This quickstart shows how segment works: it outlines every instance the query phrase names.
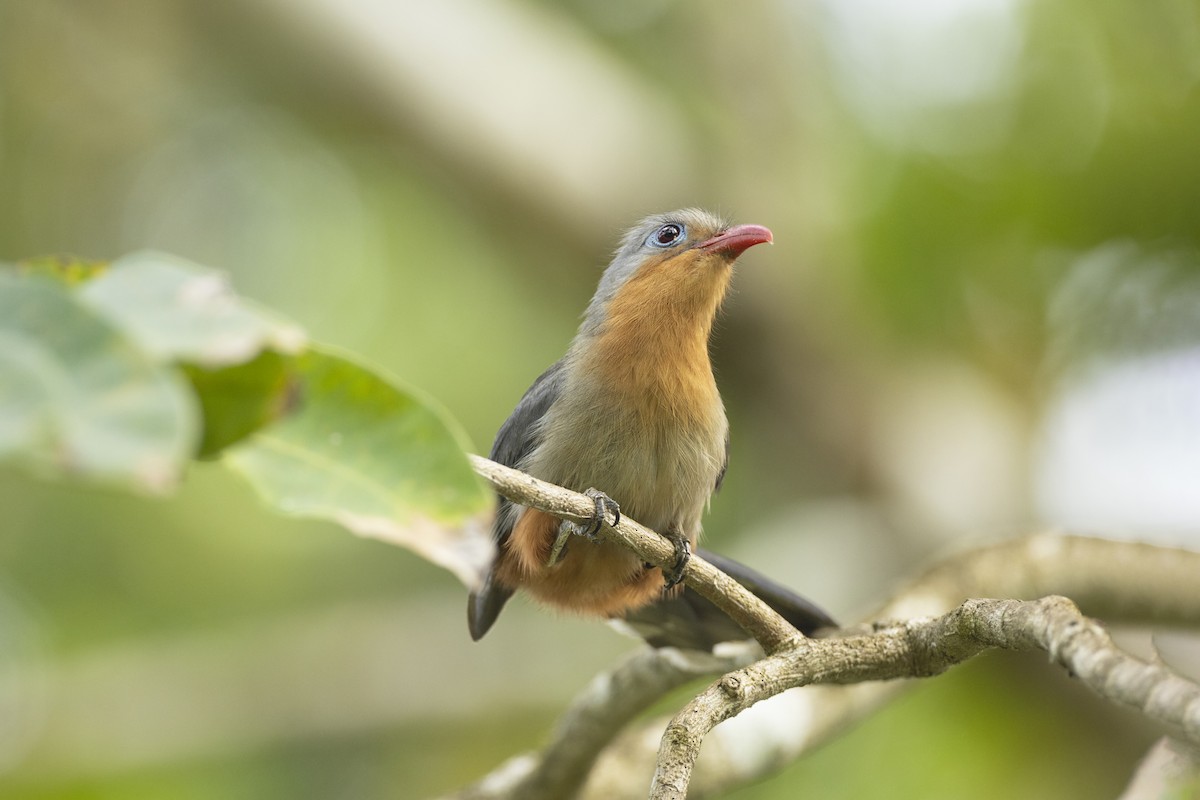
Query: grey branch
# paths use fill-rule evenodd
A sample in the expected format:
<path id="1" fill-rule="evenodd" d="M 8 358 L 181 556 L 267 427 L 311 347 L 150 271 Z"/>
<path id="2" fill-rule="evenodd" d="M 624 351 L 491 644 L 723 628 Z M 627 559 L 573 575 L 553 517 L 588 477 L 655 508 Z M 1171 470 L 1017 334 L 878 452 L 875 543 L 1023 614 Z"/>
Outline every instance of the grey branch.
<path id="1" fill-rule="evenodd" d="M 946 559 L 910 583 L 867 619 L 895 620 L 942 614 L 972 596 L 1032 598 L 1054 594 L 1069 595 L 1085 613 L 1116 623 L 1155 623 L 1166 625 L 1200 627 L 1200 594 L 1195 577 L 1200 573 L 1200 554 L 1182 549 L 1045 532 L 968 551 Z M 713 797 L 772 773 L 835 736 L 857 721 L 869 716 L 909 685 L 904 681 L 870 682 L 847 685 L 819 685 L 773 697 L 754 708 L 755 719 L 736 718 L 714 729 L 705 739 L 704 754 L 691 778 L 690 798 Z M 660 742 L 651 736 L 664 730 L 668 719 L 649 720 L 628 731 L 602 756 L 581 796 L 588 799 L 645 797 L 644 775 L 655 769 Z M 745 727 L 757 723 L 754 758 L 745 759 Z"/>
<path id="2" fill-rule="evenodd" d="M 1200 787 L 1200 747 L 1165 736 L 1150 750 L 1139 766 L 1126 790 L 1118 800 L 1180 800 L 1195 796 Z"/>
<path id="3" fill-rule="evenodd" d="M 696 729 L 705 740 L 705 757 L 691 774 L 695 751 L 684 759 L 692 798 L 711 796 L 770 773 L 874 711 L 906 684 L 881 678 L 932 675 L 986 647 L 1022 642 L 1022 649 L 1040 646 L 1105 696 L 1139 708 L 1195 739 L 1198 732 L 1196 687 L 1157 665 L 1139 662 L 1111 647 L 1103 630 L 1059 597 L 1027 605 L 1039 611 L 1012 612 L 1026 605 L 1009 601 L 972 601 L 946 617 L 880 626 L 873 633 L 828 640 L 797 639 L 785 621 L 711 566 L 694 559 L 685 582 L 728 611 L 774 655 L 746 666 L 747 658 L 682 659 L 668 651 L 644 651 L 595 679 L 566 712 L 546 749 L 511 760 L 455 798 L 645 797 L 646 779 L 661 753 L 697 745 Z M 971 596 L 1030 598 L 1068 594 L 1086 613 L 1113 621 L 1200 625 L 1200 592 L 1196 588 L 1200 554 L 1184 550 L 1050 533 L 1042 533 L 960 554 L 941 563 L 901 591 L 869 619 L 906 620 L 942 615 Z M 522 504 L 578 521 L 590 518 L 594 503 L 585 497 L 473 455 L 474 468 L 501 493 Z M 709 723 L 692 705 L 679 715 L 694 714 L 698 728 L 675 724 L 664 736 L 665 719 L 630 724 L 636 714 L 665 693 L 693 678 L 739 669 L 709 688 L 696 702 L 715 692 L 724 706 Z M 756 707 L 787 719 L 758 732 L 755 756 L 747 761 L 734 721 L 709 731 L 714 724 L 761 697 L 770 697 Z M 668 542 L 624 517 L 616 529 L 604 529 L 652 563 L 666 563 L 674 553 Z M 1019 620 L 1045 619 L 1041 636 L 1069 625 L 1074 620 L 1070 642 L 1016 635 Z M 684 775 L 668 764 L 657 764 L 664 791 L 675 791 Z M 801 693 L 773 694 L 796 679 L 803 683 L 824 682 Z M 769 673 L 771 666 L 799 655 L 805 656 L 780 674 Z M 967 623 L 988 608 L 995 624 Z M 906 660 L 918 651 L 938 658 Z M 724 591 L 749 595 L 731 601 Z"/>
<path id="4" fill-rule="evenodd" d="M 1200 687 L 1157 664 L 1146 663 L 1120 651 L 1100 625 L 1082 615 L 1072 601 L 1057 595 L 1034 601 L 1004 600 L 970 600 L 946 615 L 894 624 L 869 634 L 836 639 L 807 640 L 722 677 L 677 714 L 664 732 L 651 794 L 653 800 L 682 800 L 686 795 L 690 776 L 704 738 L 714 726 L 759 702 L 791 688 L 819 683 L 850 683 L 936 675 L 986 649 L 1045 650 L 1052 659 L 1104 697 L 1138 709 L 1147 716 L 1175 728 L 1192 741 L 1200 743 Z"/>

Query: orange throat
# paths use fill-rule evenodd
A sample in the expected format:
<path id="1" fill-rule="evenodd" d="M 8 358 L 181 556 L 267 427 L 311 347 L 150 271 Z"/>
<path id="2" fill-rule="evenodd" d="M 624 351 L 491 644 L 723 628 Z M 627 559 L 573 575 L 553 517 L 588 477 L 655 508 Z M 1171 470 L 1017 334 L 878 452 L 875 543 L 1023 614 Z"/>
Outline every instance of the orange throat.
<path id="1" fill-rule="evenodd" d="M 708 351 L 708 342 L 714 319 L 729 285 L 732 269 L 727 262 L 682 265 L 690 269 L 680 278 L 678 258 L 649 266 L 631 280 L 611 299 L 604 324 L 585 352 L 588 371 L 607 386 L 614 387 L 631 397 L 666 408 L 675 422 L 707 419 L 712 407 L 719 402 Z"/>

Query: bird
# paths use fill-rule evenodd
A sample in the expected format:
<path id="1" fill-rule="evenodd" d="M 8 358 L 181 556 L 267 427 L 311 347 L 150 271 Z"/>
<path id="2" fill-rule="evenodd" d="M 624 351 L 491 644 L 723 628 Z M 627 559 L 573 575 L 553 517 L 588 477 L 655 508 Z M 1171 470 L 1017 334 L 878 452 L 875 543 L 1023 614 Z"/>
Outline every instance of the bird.
<path id="1" fill-rule="evenodd" d="M 492 531 L 496 553 L 481 585 L 468 599 L 469 632 L 476 641 L 488 632 L 511 596 L 520 589 L 547 606 L 579 614 L 624 621 L 652 645 L 707 649 L 722 641 L 748 637 L 722 611 L 679 583 L 701 532 L 701 518 L 712 496 L 720 487 L 728 465 L 729 425 L 710 361 L 709 342 L 714 322 L 731 283 L 734 263 L 746 249 L 773 241 L 771 230 L 758 224 L 733 225 L 705 210 L 689 208 L 645 217 L 626 231 L 602 276 L 567 353 L 536 379 L 496 434 L 490 459 L 558 485 L 585 493 L 596 502 L 592 520 L 579 524 L 500 498 Z M 835 623 L 814 604 L 742 564 L 697 550 L 760 597 L 806 634 Z M 644 563 L 631 550 L 596 535 L 610 513 L 614 525 L 623 513 L 667 538 L 675 547 L 675 562 L 665 569 Z"/>

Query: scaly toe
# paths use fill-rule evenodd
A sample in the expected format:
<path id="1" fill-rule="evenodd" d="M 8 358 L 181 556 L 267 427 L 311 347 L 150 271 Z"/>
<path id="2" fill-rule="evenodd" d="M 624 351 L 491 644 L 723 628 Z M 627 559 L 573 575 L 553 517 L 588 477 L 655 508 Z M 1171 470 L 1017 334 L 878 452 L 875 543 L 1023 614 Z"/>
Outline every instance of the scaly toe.
<path id="1" fill-rule="evenodd" d="M 620 517 L 620 509 L 618 504 L 603 492 L 590 487 L 584 494 L 593 500 L 595 504 L 594 514 L 584 534 L 589 540 L 595 540 L 605 520 L 605 511 L 611 511 L 614 516 L 612 526 L 618 524 Z"/>
<path id="2" fill-rule="evenodd" d="M 675 551 L 675 562 L 670 568 L 664 567 L 663 572 L 665 583 L 663 591 L 668 592 L 683 581 L 685 571 L 691 557 L 690 545 L 687 538 L 676 535 L 668 535 L 667 537 L 673 544 Z"/>

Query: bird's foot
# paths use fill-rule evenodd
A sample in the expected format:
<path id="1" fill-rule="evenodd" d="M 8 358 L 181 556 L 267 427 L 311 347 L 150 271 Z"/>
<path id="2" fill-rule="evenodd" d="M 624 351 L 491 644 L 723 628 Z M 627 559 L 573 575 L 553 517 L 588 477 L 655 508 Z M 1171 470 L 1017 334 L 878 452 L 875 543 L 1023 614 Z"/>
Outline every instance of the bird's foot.
<path id="1" fill-rule="evenodd" d="M 605 512 L 610 510 L 613 514 L 612 526 L 616 526 L 620 521 L 620 505 L 603 492 L 591 487 L 584 494 L 593 500 L 595 504 L 593 516 L 587 523 L 588 527 L 584 534 L 589 540 L 595 540 L 605 519 Z"/>
<path id="2" fill-rule="evenodd" d="M 662 567 L 665 583 L 663 591 L 668 592 L 682 582 L 686 568 L 691 558 L 691 549 L 688 537 L 675 530 L 668 530 L 664 535 L 673 545 L 675 552 L 675 560 L 671 567 Z"/>
<path id="3" fill-rule="evenodd" d="M 578 535 L 586 538 L 590 541 L 596 541 L 601 527 L 605 520 L 605 513 L 611 511 L 613 515 L 612 525 L 617 525 L 620 520 L 620 506 L 606 494 L 594 488 L 589 488 L 584 494 L 593 500 L 595 505 L 592 517 L 583 523 L 565 520 L 560 523 L 558 534 L 547 559 L 546 566 L 553 566 L 560 560 L 571 536 Z"/>

